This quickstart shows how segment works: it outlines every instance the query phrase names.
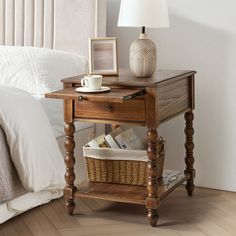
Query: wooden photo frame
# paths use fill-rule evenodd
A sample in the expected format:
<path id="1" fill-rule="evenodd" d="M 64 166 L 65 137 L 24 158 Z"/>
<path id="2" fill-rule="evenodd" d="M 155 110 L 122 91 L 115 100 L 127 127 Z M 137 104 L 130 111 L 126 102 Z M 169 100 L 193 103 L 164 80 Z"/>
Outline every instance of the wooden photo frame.
<path id="1" fill-rule="evenodd" d="M 118 75 L 118 67 L 117 38 L 115 37 L 108 37 L 104 38 L 90 38 L 89 41 L 89 72 L 90 74 L 111 75 Z"/>

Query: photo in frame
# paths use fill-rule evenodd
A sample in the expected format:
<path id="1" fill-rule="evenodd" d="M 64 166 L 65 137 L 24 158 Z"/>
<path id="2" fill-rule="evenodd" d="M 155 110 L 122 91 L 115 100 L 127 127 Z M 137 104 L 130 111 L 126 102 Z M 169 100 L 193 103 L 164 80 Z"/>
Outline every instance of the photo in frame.
<path id="1" fill-rule="evenodd" d="M 106 38 L 90 38 L 89 41 L 89 72 L 90 74 L 111 75 L 118 75 L 118 65 L 117 44 L 117 38 L 113 37 L 108 37 Z"/>

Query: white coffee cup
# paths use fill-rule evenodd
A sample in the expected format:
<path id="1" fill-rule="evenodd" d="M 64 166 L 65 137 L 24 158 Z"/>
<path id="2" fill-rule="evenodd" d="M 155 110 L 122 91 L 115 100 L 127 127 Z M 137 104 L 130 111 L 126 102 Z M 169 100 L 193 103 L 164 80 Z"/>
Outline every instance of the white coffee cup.
<path id="1" fill-rule="evenodd" d="M 81 78 L 81 84 L 82 86 L 91 90 L 100 90 L 102 86 L 102 80 L 103 76 L 101 75 L 87 75 L 89 76 L 85 76 L 82 80 Z"/>

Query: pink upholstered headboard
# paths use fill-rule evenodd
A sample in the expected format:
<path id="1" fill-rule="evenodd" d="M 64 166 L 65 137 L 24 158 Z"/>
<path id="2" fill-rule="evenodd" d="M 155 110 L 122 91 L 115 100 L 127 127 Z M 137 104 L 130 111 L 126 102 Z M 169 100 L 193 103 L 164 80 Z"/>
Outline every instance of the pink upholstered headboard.
<path id="1" fill-rule="evenodd" d="M 88 37 L 105 36 L 106 32 L 106 0 L 0 0 L 0 45 L 7 45 L 26 46 L 45 47 L 55 49 L 75 52 L 81 55 L 87 56 L 88 52 Z"/>

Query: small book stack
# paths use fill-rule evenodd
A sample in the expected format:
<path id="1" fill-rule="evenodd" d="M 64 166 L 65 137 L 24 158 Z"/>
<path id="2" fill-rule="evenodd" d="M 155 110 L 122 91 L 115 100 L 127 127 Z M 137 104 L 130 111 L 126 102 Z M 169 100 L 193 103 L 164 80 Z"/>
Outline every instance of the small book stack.
<path id="1" fill-rule="evenodd" d="M 117 128 L 107 135 L 102 135 L 90 141 L 87 146 L 94 148 L 102 147 L 103 148 L 113 148 L 117 149 L 136 150 L 145 150 L 146 146 L 145 147 L 145 142 L 137 136 L 132 128 L 124 130 L 120 129 L 122 128 Z"/>

